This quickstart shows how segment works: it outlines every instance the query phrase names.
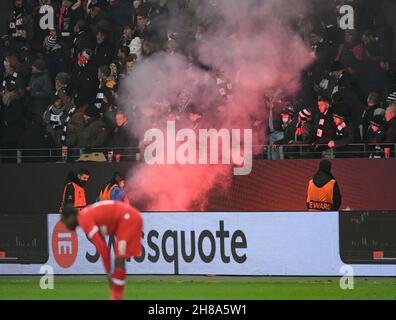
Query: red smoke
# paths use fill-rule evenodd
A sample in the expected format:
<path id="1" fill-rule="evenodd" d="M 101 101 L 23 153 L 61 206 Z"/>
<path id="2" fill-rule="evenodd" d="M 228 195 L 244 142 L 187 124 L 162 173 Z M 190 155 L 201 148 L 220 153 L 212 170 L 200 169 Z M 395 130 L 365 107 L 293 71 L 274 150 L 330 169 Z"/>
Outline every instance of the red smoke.
<path id="1" fill-rule="evenodd" d="M 189 45 L 191 55 L 195 55 L 202 64 L 209 66 L 213 70 L 221 70 L 227 79 L 233 83 L 233 101 L 219 101 L 214 71 L 206 71 L 193 65 L 184 55 L 162 53 L 154 55 L 138 65 L 127 80 L 122 92 L 122 97 L 128 111 L 134 134 L 142 139 L 146 131 L 152 128 L 158 128 L 165 131 L 167 111 L 171 105 L 179 105 L 184 95 L 180 92 L 188 92 L 187 97 L 205 111 L 200 128 L 254 129 L 254 145 L 261 145 L 266 143 L 266 124 L 265 117 L 267 110 L 264 100 L 265 94 L 276 89 L 281 89 L 287 94 L 293 94 L 298 90 L 301 71 L 311 63 L 310 52 L 298 35 L 291 31 L 290 24 L 297 15 L 295 8 L 303 8 L 306 1 L 258 0 L 204 0 L 195 2 L 198 23 L 204 31 L 202 38 L 193 46 Z M 128 184 L 133 201 L 144 205 L 139 206 L 150 211 L 173 211 L 204 210 L 207 202 L 207 194 L 213 189 L 226 191 L 230 184 L 232 172 L 230 166 L 176 165 L 154 165 L 140 164 L 131 170 Z M 188 122 L 178 121 L 178 125 L 181 129 Z"/>

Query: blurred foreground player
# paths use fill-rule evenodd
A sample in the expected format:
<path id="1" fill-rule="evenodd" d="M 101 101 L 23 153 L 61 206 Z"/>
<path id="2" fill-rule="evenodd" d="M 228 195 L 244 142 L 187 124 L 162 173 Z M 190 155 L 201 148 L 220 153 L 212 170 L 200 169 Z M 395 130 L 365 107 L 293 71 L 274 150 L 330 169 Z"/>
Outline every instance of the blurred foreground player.
<path id="1" fill-rule="evenodd" d="M 125 266 L 125 259 L 130 257 L 141 256 L 142 218 L 140 214 L 136 209 L 125 203 L 117 201 L 103 201 L 87 207 L 78 214 L 78 209 L 70 205 L 66 206 L 61 215 L 62 220 L 68 229 L 75 230 L 77 226 L 81 227 L 88 237 L 96 247 L 103 260 L 105 270 L 108 276 L 111 293 L 110 300 L 122 300 L 126 277 Z M 106 244 L 104 237 L 106 235 L 115 235 L 115 261 L 113 274 L 111 272 L 110 253 L 110 249 Z"/>

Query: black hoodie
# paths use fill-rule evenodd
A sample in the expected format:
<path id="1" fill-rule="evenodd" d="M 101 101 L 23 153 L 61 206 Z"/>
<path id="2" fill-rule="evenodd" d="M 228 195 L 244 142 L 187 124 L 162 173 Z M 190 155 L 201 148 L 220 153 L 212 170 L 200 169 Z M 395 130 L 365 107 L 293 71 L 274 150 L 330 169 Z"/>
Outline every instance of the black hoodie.
<path id="1" fill-rule="evenodd" d="M 315 175 L 313 179 L 314 184 L 319 188 L 321 188 L 329 182 L 334 179 L 335 181 L 335 179 L 331 173 L 328 173 L 321 170 L 319 170 Z M 339 210 L 339 209 L 341 205 L 342 199 L 339 187 L 337 181 L 336 181 L 334 185 L 333 194 L 333 205 L 332 210 Z"/>

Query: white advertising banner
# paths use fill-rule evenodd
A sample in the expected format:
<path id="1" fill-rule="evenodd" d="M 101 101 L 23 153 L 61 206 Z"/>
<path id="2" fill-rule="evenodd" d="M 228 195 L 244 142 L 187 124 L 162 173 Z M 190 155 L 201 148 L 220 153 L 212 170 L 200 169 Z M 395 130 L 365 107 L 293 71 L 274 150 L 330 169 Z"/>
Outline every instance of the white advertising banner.
<path id="1" fill-rule="evenodd" d="M 338 212 L 328 213 L 226 213 L 143 213 L 144 235 L 142 240 L 143 252 L 142 257 L 127 262 L 127 270 L 129 274 L 167 275 L 172 274 L 201 275 L 248 275 L 257 276 L 262 275 L 285 276 L 339 276 L 341 268 L 345 265 L 340 259 L 339 228 Z M 95 247 L 79 228 L 76 233 L 67 231 L 59 221 L 59 215 L 48 215 L 49 258 L 45 264 L 53 267 L 56 274 L 104 274 L 104 269 Z M 353 265 L 354 276 L 396 276 L 396 265 L 388 265 L 366 264 L 368 265 Z M 8 264 L 0 264 L 0 274 L 39 274 L 42 265 L 28 264 Z"/>

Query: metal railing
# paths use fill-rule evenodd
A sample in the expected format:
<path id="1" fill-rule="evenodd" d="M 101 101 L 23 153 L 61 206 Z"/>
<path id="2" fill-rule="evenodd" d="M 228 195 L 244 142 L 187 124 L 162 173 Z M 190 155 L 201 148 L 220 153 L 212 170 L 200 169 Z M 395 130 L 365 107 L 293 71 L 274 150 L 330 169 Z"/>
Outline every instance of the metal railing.
<path id="1" fill-rule="evenodd" d="M 54 148 L 48 149 L 34 148 L 28 149 L 0 149 L 0 163 L 19 163 L 42 162 L 57 162 L 61 163 L 82 161 L 103 162 L 126 162 L 140 161 L 143 157 L 139 148 L 94 148 L 90 149 L 70 148 Z M 291 144 L 287 145 L 252 145 L 253 150 L 262 150 L 259 152 L 254 152 L 254 159 L 259 160 L 309 159 L 328 158 L 392 158 L 396 157 L 396 144 L 353 144 L 338 148 L 330 149 L 325 145 L 314 145 Z"/>

